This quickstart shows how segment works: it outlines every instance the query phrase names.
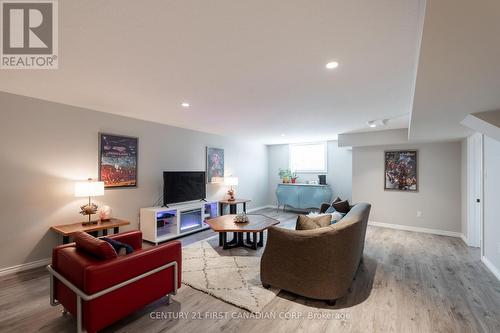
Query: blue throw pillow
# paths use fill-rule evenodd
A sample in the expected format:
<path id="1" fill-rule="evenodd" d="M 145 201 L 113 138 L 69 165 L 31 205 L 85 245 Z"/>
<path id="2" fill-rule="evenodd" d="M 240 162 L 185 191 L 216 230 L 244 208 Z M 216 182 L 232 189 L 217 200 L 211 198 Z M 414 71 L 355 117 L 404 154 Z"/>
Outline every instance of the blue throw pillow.
<path id="1" fill-rule="evenodd" d="M 332 206 L 331 206 L 324 212 L 330 214 L 335 212 L 336 211 L 334 207 Z"/>
<path id="2" fill-rule="evenodd" d="M 116 253 L 120 253 L 119 252 L 121 248 L 125 248 L 126 254 L 129 254 L 134 252 L 134 251 L 133 247 L 127 244 L 105 237 L 101 238 L 101 239 L 107 242 L 115 249 Z"/>

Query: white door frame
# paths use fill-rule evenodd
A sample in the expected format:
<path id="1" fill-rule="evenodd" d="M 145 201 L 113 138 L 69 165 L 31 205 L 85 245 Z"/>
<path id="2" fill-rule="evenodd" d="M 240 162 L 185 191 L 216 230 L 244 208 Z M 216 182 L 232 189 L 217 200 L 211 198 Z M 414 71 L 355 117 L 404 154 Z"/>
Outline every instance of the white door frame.
<path id="1" fill-rule="evenodd" d="M 468 245 L 472 247 L 480 247 L 482 254 L 483 230 L 483 147 L 483 136 L 480 132 L 475 134 L 467 138 L 467 237 Z"/>

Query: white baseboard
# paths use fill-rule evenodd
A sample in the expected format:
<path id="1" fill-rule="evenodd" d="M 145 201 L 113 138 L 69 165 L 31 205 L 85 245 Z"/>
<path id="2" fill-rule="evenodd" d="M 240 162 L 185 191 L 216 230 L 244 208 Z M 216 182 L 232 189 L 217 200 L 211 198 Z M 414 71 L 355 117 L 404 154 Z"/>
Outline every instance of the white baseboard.
<path id="1" fill-rule="evenodd" d="M 468 246 L 469 246 L 468 240 L 466 236 L 464 234 L 460 234 L 462 235 L 460 236 L 464 243 Z"/>
<path id="2" fill-rule="evenodd" d="M 4 276 L 10 274 L 28 270 L 31 269 L 47 265 L 51 262 L 51 258 L 45 258 L 36 261 L 25 263 L 18 265 L 13 266 L 0 269 L 0 276 Z"/>
<path id="3" fill-rule="evenodd" d="M 486 267 L 491 271 L 500 282 L 500 273 L 499 269 L 496 268 L 486 257 L 482 256 L 481 259 L 481 260 Z"/>
<path id="4" fill-rule="evenodd" d="M 368 224 L 374 226 L 378 227 L 382 227 L 401 230 L 433 234 L 437 235 L 454 237 L 463 238 L 463 233 L 442 230 L 417 227 L 402 225 L 385 223 L 372 221 L 369 221 Z"/>

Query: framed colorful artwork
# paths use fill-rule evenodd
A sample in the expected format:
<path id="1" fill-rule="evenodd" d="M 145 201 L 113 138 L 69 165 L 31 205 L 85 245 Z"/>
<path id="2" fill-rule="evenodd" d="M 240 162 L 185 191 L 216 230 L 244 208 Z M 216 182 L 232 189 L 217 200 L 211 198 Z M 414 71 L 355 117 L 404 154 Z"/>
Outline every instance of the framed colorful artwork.
<path id="1" fill-rule="evenodd" d="M 417 150 L 406 150 L 402 151 L 385 151 L 385 163 L 384 186 L 384 190 L 411 191 L 415 192 L 418 191 L 417 154 Z"/>
<path id="2" fill-rule="evenodd" d="M 138 163 L 138 138 L 126 136 L 103 133 L 99 133 L 99 179 L 104 182 L 106 188 L 122 188 L 137 187 Z"/>
<path id="3" fill-rule="evenodd" d="M 207 183 L 212 183 L 214 178 L 215 177 L 219 178 L 224 177 L 224 149 L 219 148 L 207 147 L 206 151 Z"/>

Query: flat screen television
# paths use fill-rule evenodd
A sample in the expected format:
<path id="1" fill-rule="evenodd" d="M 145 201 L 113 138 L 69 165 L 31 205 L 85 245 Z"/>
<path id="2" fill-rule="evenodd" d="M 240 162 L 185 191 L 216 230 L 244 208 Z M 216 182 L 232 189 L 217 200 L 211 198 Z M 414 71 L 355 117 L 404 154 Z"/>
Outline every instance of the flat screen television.
<path id="1" fill-rule="evenodd" d="M 206 189 L 205 178 L 206 176 L 204 171 L 166 171 L 163 173 L 164 185 L 164 205 L 175 203 L 197 200 L 201 200 L 206 198 Z"/>

